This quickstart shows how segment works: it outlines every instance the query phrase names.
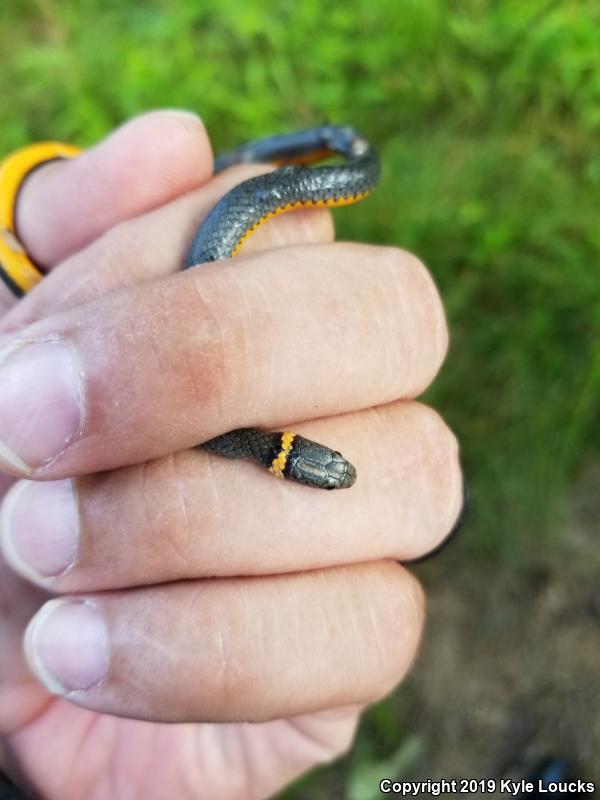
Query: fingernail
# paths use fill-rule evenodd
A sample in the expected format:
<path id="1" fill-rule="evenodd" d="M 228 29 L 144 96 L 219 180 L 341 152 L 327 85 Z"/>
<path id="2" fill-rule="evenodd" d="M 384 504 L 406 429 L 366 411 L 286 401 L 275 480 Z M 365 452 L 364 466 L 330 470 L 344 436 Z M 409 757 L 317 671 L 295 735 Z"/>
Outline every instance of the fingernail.
<path id="1" fill-rule="evenodd" d="M 55 341 L 12 345 L 0 353 L 0 461 L 12 471 L 17 470 L 25 474 L 60 454 L 79 432 L 82 419 L 82 399 L 81 378 L 74 349 L 63 342 Z"/>
<path id="2" fill-rule="evenodd" d="M 62 695 L 75 691 L 82 691 L 96 687 L 104 681 L 108 674 L 110 655 L 110 645 L 107 625 L 100 610 L 89 600 L 80 601 L 58 598 L 45 604 L 34 617 L 27 628 L 25 639 L 25 651 L 29 665 L 36 676 L 52 693 Z"/>
<path id="3" fill-rule="evenodd" d="M 79 515 L 72 480 L 65 480 L 45 482 L 20 481 L 7 493 L 0 511 L 0 539 L 4 556 L 10 565 L 23 576 L 37 581 L 59 576 L 68 571 L 75 564 L 79 535 Z"/>

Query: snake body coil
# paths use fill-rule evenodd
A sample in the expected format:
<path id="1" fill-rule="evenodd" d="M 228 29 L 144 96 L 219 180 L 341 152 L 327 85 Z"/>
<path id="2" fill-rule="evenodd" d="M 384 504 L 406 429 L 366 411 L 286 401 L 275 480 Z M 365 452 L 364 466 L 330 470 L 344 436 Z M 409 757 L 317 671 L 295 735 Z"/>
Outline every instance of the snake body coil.
<path id="1" fill-rule="evenodd" d="M 349 127 L 330 125 L 250 143 L 217 159 L 214 173 L 238 163 L 271 162 L 289 164 L 267 174 L 240 183 L 217 203 L 198 230 L 185 259 L 184 269 L 208 262 L 235 256 L 247 238 L 263 223 L 277 214 L 305 207 L 333 207 L 354 203 L 366 197 L 378 182 L 380 169 L 378 157 L 367 141 Z M 229 458 L 250 458 L 267 468 L 277 477 L 290 479 L 315 487 L 329 489 L 351 487 L 356 479 L 356 469 L 336 451 L 289 432 L 271 433 L 249 428 L 226 433 L 200 445 L 204 449 Z M 345 157 L 345 163 L 313 167 L 301 166 L 336 154 Z"/>

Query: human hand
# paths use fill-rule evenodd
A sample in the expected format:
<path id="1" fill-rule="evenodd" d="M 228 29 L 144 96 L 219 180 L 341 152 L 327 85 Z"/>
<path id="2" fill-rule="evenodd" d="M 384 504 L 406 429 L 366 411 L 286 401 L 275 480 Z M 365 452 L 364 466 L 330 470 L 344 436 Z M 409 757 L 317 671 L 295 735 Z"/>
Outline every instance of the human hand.
<path id="1" fill-rule="evenodd" d="M 6 470 L 22 480 L 9 491 L 2 506 L 3 559 L 0 563 L 0 763 L 49 799 L 130 797 L 261 798 L 316 764 L 348 748 L 362 707 L 389 692 L 408 668 L 419 641 L 423 612 L 422 590 L 400 562 L 427 553 L 449 532 L 461 508 L 462 488 L 456 441 L 436 413 L 413 400 L 433 378 L 445 354 L 447 337 L 442 306 L 426 269 L 410 255 L 393 249 L 334 243 L 330 217 L 326 211 L 301 212 L 277 218 L 254 236 L 237 259 L 180 273 L 183 258 L 198 223 L 222 193 L 258 169 L 241 166 L 213 179 L 210 148 L 203 130 L 192 118 L 171 118 L 172 136 L 150 132 L 154 115 L 127 125 L 109 144 L 72 162 L 49 165 L 29 180 L 19 206 L 20 233 L 33 256 L 55 267 L 39 287 L 5 315 L 0 326 L 0 348 L 12 348 L 0 369 L 0 431 Z M 232 463 L 189 447 L 245 424 L 273 428 L 292 421 L 298 432 L 340 448 L 358 468 L 358 482 L 350 491 L 325 493 L 275 480 L 252 464 Z M 25 659 L 20 643 L 28 622 Z"/>

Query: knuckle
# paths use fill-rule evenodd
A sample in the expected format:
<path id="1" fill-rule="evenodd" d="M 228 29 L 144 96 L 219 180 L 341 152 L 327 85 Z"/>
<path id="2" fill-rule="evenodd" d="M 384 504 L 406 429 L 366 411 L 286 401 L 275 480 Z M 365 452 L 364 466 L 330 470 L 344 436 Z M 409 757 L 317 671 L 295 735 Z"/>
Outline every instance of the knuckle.
<path id="1" fill-rule="evenodd" d="M 390 269 L 401 274 L 411 276 L 429 276 L 429 271 L 422 261 L 414 254 L 400 247 L 387 246 L 382 248 L 385 260 Z"/>
<path id="2" fill-rule="evenodd" d="M 437 412 L 429 407 L 421 404 L 416 404 L 416 409 L 420 419 L 417 435 L 421 445 L 423 475 L 422 492 L 428 500 L 420 504 L 421 513 L 420 528 L 417 545 L 418 552 L 414 555 L 422 555 L 440 543 L 452 528 L 462 505 L 463 483 L 460 462 L 460 448 L 456 436 Z"/>
<path id="3" fill-rule="evenodd" d="M 398 564 L 391 565 L 396 572 L 395 579 L 391 580 L 387 592 L 380 592 L 380 601 L 386 604 L 379 608 L 380 624 L 385 635 L 386 646 L 381 661 L 381 668 L 377 672 L 377 678 L 370 701 L 375 701 L 391 692 L 405 676 L 416 657 L 424 628 L 426 601 L 424 591 L 419 581 L 410 573 Z"/>
<path id="4" fill-rule="evenodd" d="M 422 418 L 422 422 L 432 454 L 432 466 L 439 466 L 443 472 L 454 465 L 458 457 L 459 444 L 456 436 L 439 413 L 434 409 L 424 404 L 418 403 L 417 406 Z"/>
<path id="5" fill-rule="evenodd" d="M 418 355 L 414 360 L 413 368 L 415 373 L 412 379 L 418 391 L 424 390 L 443 362 L 448 350 L 449 337 L 445 311 L 441 298 L 430 272 L 422 261 L 413 254 L 399 248 L 385 248 L 384 257 L 391 276 L 391 281 L 394 288 L 398 306 L 402 309 L 402 319 L 408 321 L 404 335 L 408 338 L 409 354 Z"/>
<path id="6" fill-rule="evenodd" d="M 416 290 L 419 294 L 423 311 L 423 329 L 433 328 L 433 334 L 428 337 L 433 349 L 433 358 L 436 371 L 442 364 L 447 352 L 449 343 L 449 334 L 444 306 L 439 292 L 430 272 L 424 264 L 414 256 L 410 255 L 409 262 L 411 270 L 417 282 Z"/>
<path id="7" fill-rule="evenodd" d="M 424 591 L 419 581 L 411 573 L 404 571 L 402 576 L 401 595 L 400 601 L 403 607 L 404 613 L 398 616 L 397 625 L 399 629 L 393 640 L 391 666 L 387 691 L 391 690 L 405 676 L 412 664 L 417 654 L 424 628 L 426 601 Z"/>

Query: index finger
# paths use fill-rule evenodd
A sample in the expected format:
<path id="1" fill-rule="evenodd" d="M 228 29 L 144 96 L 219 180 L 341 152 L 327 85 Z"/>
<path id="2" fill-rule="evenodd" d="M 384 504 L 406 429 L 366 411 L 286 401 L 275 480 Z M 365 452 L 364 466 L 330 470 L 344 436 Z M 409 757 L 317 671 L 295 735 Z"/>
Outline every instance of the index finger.
<path id="1" fill-rule="evenodd" d="M 191 447 L 228 430 L 246 426 L 274 427 L 283 423 L 339 414 L 420 394 L 432 380 L 446 354 L 447 338 L 443 308 L 430 275 L 415 257 L 399 250 L 361 245 L 333 244 L 285 248 L 249 258 L 218 262 L 104 296 L 98 300 L 27 327 L 7 341 L 0 355 L 0 454 L 12 474 L 56 479 L 144 461 Z"/>

